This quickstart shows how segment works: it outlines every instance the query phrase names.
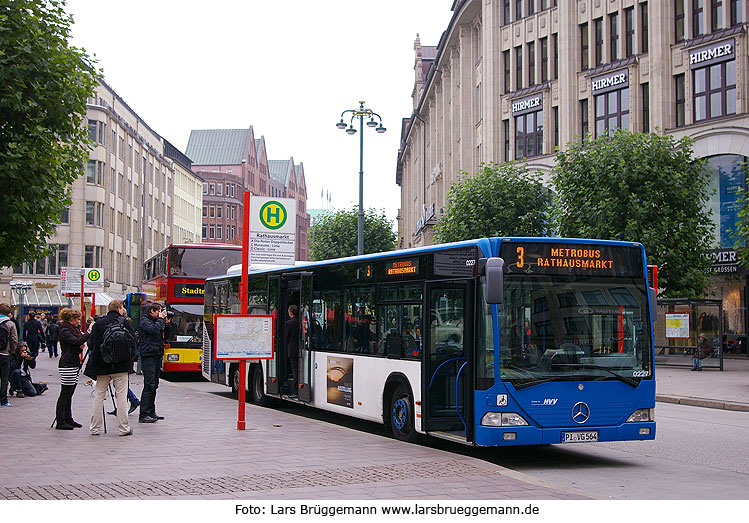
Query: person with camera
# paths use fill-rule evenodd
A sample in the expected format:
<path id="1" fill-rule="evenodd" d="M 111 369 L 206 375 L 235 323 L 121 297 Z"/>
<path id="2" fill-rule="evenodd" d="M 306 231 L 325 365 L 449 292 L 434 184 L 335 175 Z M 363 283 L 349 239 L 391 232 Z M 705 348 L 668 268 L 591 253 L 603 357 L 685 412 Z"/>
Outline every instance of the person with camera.
<path id="1" fill-rule="evenodd" d="M 140 358 L 143 378 L 143 386 L 139 414 L 139 423 L 152 423 L 165 418 L 156 414 L 155 407 L 156 391 L 158 387 L 164 351 L 165 330 L 169 328 L 171 318 L 166 311 L 157 303 L 152 303 L 147 306 L 147 313 L 141 319 L 139 323 L 138 352 Z"/>
<path id="2" fill-rule="evenodd" d="M 15 391 L 17 397 L 22 398 L 25 396 L 34 397 L 39 393 L 31 380 L 30 370 L 36 368 L 36 357 L 31 354 L 26 343 L 21 342 L 16 353 L 11 355 L 11 369 L 9 379 L 11 391 Z"/>
<path id="3" fill-rule="evenodd" d="M 103 425 L 103 404 L 110 382 L 114 383 L 118 427 L 120 436 L 128 436 L 134 434 L 128 422 L 127 396 L 128 386 L 128 375 L 132 370 L 136 344 L 136 333 L 126 316 L 125 304 L 120 300 L 113 300 L 108 304 L 108 314 L 96 320 L 91 331 L 89 359 L 83 374 L 96 380 L 90 430 L 92 435 L 100 435 Z"/>
<path id="4" fill-rule="evenodd" d="M 86 333 L 81 333 L 80 324 L 82 315 L 80 311 L 66 307 L 60 311 L 60 319 L 61 323 L 59 328 L 58 337 L 60 344 L 61 355 L 58 364 L 58 370 L 61 388 L 56 405 L 56 429 L 63 430 L 70 430 L 83 426 L 72 418 L 72 398 L 76 388 L 81 365 L 81 355 L 84 347 L 90 335 L 91 327 Z"/>

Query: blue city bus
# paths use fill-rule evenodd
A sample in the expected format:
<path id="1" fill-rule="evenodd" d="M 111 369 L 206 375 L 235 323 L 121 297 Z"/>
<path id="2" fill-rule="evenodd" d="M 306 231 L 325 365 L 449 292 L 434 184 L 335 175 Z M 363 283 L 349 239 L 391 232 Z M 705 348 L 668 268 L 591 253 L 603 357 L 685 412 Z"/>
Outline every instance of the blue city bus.
<path id="1" fill-rule="evenodd" d="M 132 324 L 136 330 L 142 315 L 142 308 L 146 302 L 146 294 L 141 292 L 132 292 L 126 294 L 125 306 L 127 313 L 127 317 L 131 319 Z"/>
<path id="2" fill-rule="evenodd" d="M 291 267 L 249 271 L 248 313 L 275 315 L 274 359 L 249 363 L 247 381 L 250 399 L 263 406 L 275 397 L 389 425 L 395 438 L 414 442 L 423 434 L 476 446 L 498 446 L 655 439 L 655 387 L 651 312 L 656 304 L 654 290 L 648 287 L 646 255 L 640 243 L 558 238 L 488 238 L 319 262 L 303 262 Z M 238 363 L 213 360 L 214 315 L 240 313 L 239 290 L 241 268 L 235 267 L 226 275 L 205 280 L 203 376 L 238 389 Z M 291 303 L 300 309 L 298 376 L 294 382 L 284 343 L 284 326 Z"/>

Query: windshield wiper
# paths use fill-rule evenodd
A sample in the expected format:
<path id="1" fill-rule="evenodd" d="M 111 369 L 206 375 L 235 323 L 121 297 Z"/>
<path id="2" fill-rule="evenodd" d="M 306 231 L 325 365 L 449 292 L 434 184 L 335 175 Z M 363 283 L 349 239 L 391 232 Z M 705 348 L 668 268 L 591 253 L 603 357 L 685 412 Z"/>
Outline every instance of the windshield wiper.
<path id="1" fill-rule="evenodd" d="M 633 379 L 619 374 L 604 366 L 589 364 L 558 363 L 552 365 L 552 367 L 580 368 L 585 369 L 590 369 L 603 370 L 609 373 L 615 377 L 620 381 L 634 388 L 636 388 L 639 384 L 639 382 Z"/>
<path id="2" fill-rule="evenodd" d="M 519 390 L 533 386 L 549 382 L 557 380 L 557 377 L 548 377 L 544 378 L 541 378 L 525 382 L 523 382 L 516 384 L 512 383 L 516 390 Z"/>

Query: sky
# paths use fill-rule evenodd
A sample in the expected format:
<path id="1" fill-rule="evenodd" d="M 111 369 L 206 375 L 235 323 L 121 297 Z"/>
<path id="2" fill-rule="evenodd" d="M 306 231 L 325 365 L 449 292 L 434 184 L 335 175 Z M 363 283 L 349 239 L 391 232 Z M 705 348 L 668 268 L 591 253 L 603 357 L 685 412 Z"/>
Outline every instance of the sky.
<path id="1" fill-rule="evenodd" d="M 383 209 L 393 222 L 400 206 L 400 189 L 395 179 L 402 118 L 411 116 L 415 53 L 413 47 L 417 32 L 423 45 L 436 45 L 449 24 L 453 0 L 200 0 L 67 0 L 67 12 L 73 16 L 72 43 L 97 59 L 105 80 L 151 128 L 184 152 L 192 129 L 246 129 L 252 124 L 256 138 L 265 137 L 269 161 L 293 158 L 295 163 L 304 162 L 309 209 L 328 207 L 327 192 L 331 194 L 331 206 L 338 209 L 358 206 L 359 182 L 359 132 L 352 136 L 335 127 L 344 110 L 359 108 L 359 102 L 380 115 L 387 132 L 380 134 L 364 126 L 364 208 Z"/>

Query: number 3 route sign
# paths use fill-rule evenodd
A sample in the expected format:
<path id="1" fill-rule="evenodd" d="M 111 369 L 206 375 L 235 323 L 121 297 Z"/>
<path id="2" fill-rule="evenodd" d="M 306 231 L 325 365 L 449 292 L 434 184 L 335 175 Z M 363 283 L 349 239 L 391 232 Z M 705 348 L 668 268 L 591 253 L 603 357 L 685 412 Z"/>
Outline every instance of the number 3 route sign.
<path id="1" fill-rule="evenodd" d="M 296 249 L 296 200 L 289 198 L 276 198 L 258 197 L 253 195 L 250 199 L 249 256 L 249 263 L 284 265 L 294 265 Z"/>

